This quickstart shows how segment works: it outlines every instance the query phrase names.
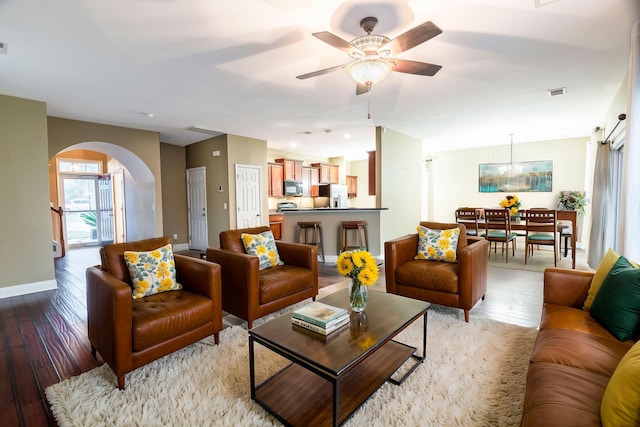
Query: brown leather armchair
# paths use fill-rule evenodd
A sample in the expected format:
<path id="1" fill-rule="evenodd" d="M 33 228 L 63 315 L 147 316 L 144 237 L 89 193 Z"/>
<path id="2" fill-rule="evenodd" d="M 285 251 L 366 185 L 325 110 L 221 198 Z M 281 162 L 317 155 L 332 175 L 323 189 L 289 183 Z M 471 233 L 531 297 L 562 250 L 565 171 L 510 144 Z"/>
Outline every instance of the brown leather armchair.
<path id="1" fill-rule="evenodd" d="M 141 366 L 213 334 L 217 345 L 222 327 L 221 292 L 221 273 L 218 265 L 192 257 L 174 254 L 178 282 L 182 284 L 183 289 L 161 293 L 134 300 L 132 296 L 132 283 L 124 258 L 124 251 L 149 251 L 172 242 L 167 236 L 139 241 L 108 245 L 100 250 L 102 265 L 89 267 L 86 271 L 87 291 L 88 333 L 93 357 L 98 352 L 116 375 L 119 389 L 125 389 L 125 374 Z"/>
<path id="2" fill-rule="evenodd" d="M 469 322 L 469 311 L 480 299 L 484 299 L 487 287 L 488 249 L 489 242 L 481 238 L 467 237 L 465 225 L 429 222 L 423 222 L 419 224 L 432 229 L 448 229 L 460 227 L 460 235 L 457 247 L 457 263 L 427 260 L 415 260 L 418 243 L 418 233 L 385 242 L 385 272 L 387 292 L 434 303 L 464 309 L 465 322 Z"/>
<path id="3" fill-rule="evenodd" d="M 250 329 L 254 320 L 308 298 L 315 298 L 318 293 L 317 247 L 309 245 L 276 241 L 277 250 L 284 265 L 259 270 L 259 258 L 247 254 L 241 239 L 242 233 L 257 234 L 271 230 L 268 226 L 249 228 L 224 231 L 219 234 L 220 248 L 209 248 L 206 253 L 206 259 L 220 265 L 222 269 L 222 310 L 247 321 Z"/>

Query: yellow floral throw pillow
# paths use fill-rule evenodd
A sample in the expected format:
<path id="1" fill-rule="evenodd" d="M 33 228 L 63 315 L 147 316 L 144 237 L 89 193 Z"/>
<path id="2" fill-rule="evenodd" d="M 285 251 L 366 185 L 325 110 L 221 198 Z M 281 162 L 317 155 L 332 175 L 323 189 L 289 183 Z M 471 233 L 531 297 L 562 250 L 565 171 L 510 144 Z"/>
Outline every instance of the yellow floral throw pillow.
<path id="1" fill-rule="evenodd" d="M 166 245 L 152 251 L 144 252 L 125 251 L 124 256 L 133 284 L 133 299 L 137 299 L 167 291 L 182 289 L 182 285 L 176 281 L 176 272 L 171 243 Z"/>
<path id="2" fill-rule="evenodd" d="M 274 237 L 271 231 L 266 231 L 256 235 L 244 233 L 241 234 L 241 238 L 247 254 L 259 257 L 259 268 L 260 270 L 284 264 L 281 260 L 278 253 Z"/>
<path id="3" fill-rule="evenodd" d="M 418 236 L 418 245 L 416 259 L 421 259 L 443 261 L 452 263 L 457 262 L 456 250 L 460 233 L 460 228 L 447 229 L 441 230 L 430 229 L 421 225 L 417 226 Z"/>

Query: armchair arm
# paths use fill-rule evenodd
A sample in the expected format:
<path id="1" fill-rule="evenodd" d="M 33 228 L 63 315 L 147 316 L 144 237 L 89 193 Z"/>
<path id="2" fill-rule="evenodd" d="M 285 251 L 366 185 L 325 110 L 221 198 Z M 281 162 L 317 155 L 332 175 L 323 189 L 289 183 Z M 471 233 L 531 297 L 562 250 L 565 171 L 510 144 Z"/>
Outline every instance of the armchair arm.
<path id="1" fill-rule="evenodd" d="M 485 295 L 487 288 L 487 280 L 489 249 L 489 241 L 484 239 L 478 239 L 469 244 L 465 247 L 458 251 L 458 277 L 460 290 L 460 297 L 465 306 L 472 307 L 474 302 L 477 301 Z"/>
<path id="2" fill-rule="evenodd" d="M 415 258 L 417 251 L 418 237 L 417 233 L 412 235 L 408 235 L 385 242 L 384 246 L 385 256 L 385 275 L 387 292 L 393 293 L 397 293 L 396 288 L 395 271 L 398 266 Z"/>
<path id="3" fill-rule="evenodd" d="M 214 263 L 183 255 L 174 254 L 178 282 L 182 284 L 184 289 L 204 296 L 218 302 L 221 300 L 221 269 L 219 265 Z"/>
<path id="4" fill-rule="evenodd" d="M 258 318 L 259 298 L 259 261 L 257 257 L 246 254 L 224 249 L 214 248 L 209 248 L 206 252 L 206 260 L 219 264 L 221 269 L 222 293 L 222 309 L 228 312 L 244 319 L 248 319 L 250 312 L 254 318 Z"/>
<path id="5" fill-rule="evenodd" d="M 293 265 L 309 269 L 310 270 L 317 270 L 317 246 L 295 243 L 290 243 L 279 241 L 277 241 L 276 244 L 280 258 L 287 265 Z"/>
<path id="6" fill-rule="evenodd" d="M 92 345 L 115 372 L 129 372 L 132 368 L 132 291 L 129 285 L 117 279 L 98 267 L 88 267 L 86 271 L 87 295 L 87 322 L 89 339 Z"/>
<path id="7" fill-rule="evenodd" d="M 595 272 L 573 270 L 553 267 L 555 268 L 546 268 L 544 272 L 544 303 L 555 304 L 578 308 L 582 308 Z"/>

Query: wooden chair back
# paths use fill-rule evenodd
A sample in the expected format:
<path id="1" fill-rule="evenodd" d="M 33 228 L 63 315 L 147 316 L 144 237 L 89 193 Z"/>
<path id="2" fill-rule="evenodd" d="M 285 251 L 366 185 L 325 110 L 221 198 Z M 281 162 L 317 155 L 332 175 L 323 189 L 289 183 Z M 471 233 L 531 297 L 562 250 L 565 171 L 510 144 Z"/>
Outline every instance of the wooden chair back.
<path id="1" fill-rule="evenodd" d="M 468 235 L 479 236 L 479 221 L 481 213 L 480 209 L 465 207 L 463 208 L 459 208 L 455 211 L 456 223 L 465 225 L 466 229 L 466 234 Z"/>
<path id="2" fill-rule="evenodd" d="M 525 247 L 525 264 L 527 264 L 528 258 L 530 251 L 530 246 L 539 245 L 554 246 L 554 266 L 557 266 L 558 248 L 558 240 L 556 235 L 557 231 L 557 211 L 548 209 L 530 209 L 525 212 L 526 224 Z M 533 255 L 532 250 L 530 255 Z"/>
<path id="3" fill-rule="evenodd" d="M 495 251 L 497 251 L 497 242 L 502 242 L 506 247 L 505 260 L 508 264 L 509 248 L 509 243 L 512 243 L 512 255 L 515 256 L 516 239 L 517 235 L 511 231 L 510 213 L 510 209 L 484 209 L 485 237 L 490 243 L 492 242 L 496 243 Z"/>

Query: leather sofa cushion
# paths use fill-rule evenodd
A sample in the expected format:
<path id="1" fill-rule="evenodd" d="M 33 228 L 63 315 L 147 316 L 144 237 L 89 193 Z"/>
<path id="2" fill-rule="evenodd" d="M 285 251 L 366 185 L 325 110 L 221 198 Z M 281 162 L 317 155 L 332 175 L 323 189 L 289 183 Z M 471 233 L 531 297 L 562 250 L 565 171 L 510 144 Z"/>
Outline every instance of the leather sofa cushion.
<path id="1" fill-rule="evenodd" d="M 132 286 L 132 283 L 128 269 L 124 259 L 124 251 L 134 251 L 138 252 L 154 250 L 172 242 L 170 237 L 158 237 L 137 241 L 106 245 L 100 249 L 100 253 L 102 268 L 117 279 L 126 283 Z"/>
<path id="2" fill-rule="evenodd" d="M 455 294 L 459 293 L 458 282 L 458 265 L 460 264 L 428 260 L 412 260 L 397 266 L 395 273 L 396 284 Z"/>
<path id="3" fill-rule="evenodd" d="M 531 357 L 531 362 L 548 362 L 590 371 L 608 376 L 612 375 L 619 362 L 634 343 L 630 341 L 622 342 L 613 338 L 607 338 L 564 329 L 546 329 L 539 332 Z"/>
<path id="4" fill-rule="evenodd" d="M 609 339 L 617 339 L 594 319 L 588 311 L 560 305 L 544 303 L 543 308 L 542 317 L 540 326 L 540 330 L 555 328 L 560 329 L 567 329 L 573 331 L 580 332 Z"/>
<path id="5" fill-rule="evenodd" d="M 609 379 L 608 376 L 576 368 L 551 363 L 537 362 L 530 365 L 527 377 L 527 389 L 522 424 L 528 427 L 535 426 L 545 427 L 549 426 L 578 427 L 600 426 L 600 404 Z"/>
<path id="6" fill-rule="evenodd" d="M 313 275 L 311 270 L 296 266 L 290 265 L 282 265 L 260 271 L 259 286 L 260 287 L 259 298 L 260 304 L 264 304 L 281 299 L 290 295 L 312 288 Z"/>
<path id="7" fill-rule="evenodd" d="M 214 304 L 212 300 L 197 294 L 183 290 L 165 292 L 135 300 L 132 305 L 133 327 L 133 351 L 137 352 L 165 342 L 170 339 L 182 335 L 213 320 L 214 312 Z"/>

